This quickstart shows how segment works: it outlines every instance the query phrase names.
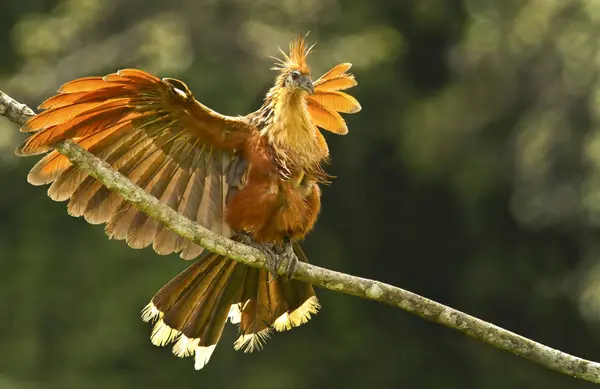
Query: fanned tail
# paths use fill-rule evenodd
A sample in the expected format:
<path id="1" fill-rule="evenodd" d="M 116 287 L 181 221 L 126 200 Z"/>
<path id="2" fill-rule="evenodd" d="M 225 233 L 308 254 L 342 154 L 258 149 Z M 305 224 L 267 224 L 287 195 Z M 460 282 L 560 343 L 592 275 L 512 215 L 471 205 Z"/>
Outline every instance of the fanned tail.
<path id="1" fill-rule="evenodd" d="M 162 346 L 173 343 L 173 353 L 179 357 L 194 357 L 196 370 L 203 368 L 208 362 L 220 338 L 227 320 L 239 326 L 240 335 L 234 345 L 235 349 L 250 352 L 261 349 L 271 330 L 282 331 L 287 330 L 305 323 L 318 311 L 319 305 L 312 286 L 293 280 L 285 282 L 280 278 L 272 279 L 266 270 L 249 267 L 222 256 L 205 252 L 199 259 L 160 290 L 142 312 L 143 321 L 155 322 L 151 337 L 152 344 Z"/>

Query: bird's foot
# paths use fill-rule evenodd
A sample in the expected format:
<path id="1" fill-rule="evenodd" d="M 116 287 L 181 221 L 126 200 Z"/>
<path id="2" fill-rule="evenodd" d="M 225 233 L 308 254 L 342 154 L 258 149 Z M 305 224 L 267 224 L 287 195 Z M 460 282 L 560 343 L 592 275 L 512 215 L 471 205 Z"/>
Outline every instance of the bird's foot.
<path id="1" fill-rule="evenodd" d="M 242 243 L 260 250 L 265 256 L 267 260 L 266 262 L 267 268 L 273 275 L 276 279 L 279 275 L 279 270 L 283 264 L 285 267 L 285 272 L 283 276 L 285 280 L 291 279 L 296 269 L 298 261 L 298 256 L 294 253 L 292 244 L 289 239 L 285 239 L 282 247 L 272 243 L 266 243 L 256 242 L 250 235 L 243 233 L 239 234 Z"/>
<path id="2" fill-rule="evenodd" d="M 292 243 L 289 239 L 285 239 L 282 247 L 277 249 L 280 249 L 279 255 L 276 262 L 271 265 L 268 264 L 270 270 L 273 274 L 277 274 L 277 271 L 283 263 L 285 266 L 285 272 L 284 274 L 285 280 L 291 279 L 297 267 L 298 261 L 298 257 L 294 252 Z"/>
<path id="3" fill-rule="evenodd" d="M 263 253 L 267 259 L 267 266 L 277 260 L 278 254 L 276 251 L 276 245 L 272 243 L 268 243 L 256 242 L 249 234 L 245 233 L 239 233 L 240 241 L 246 245 L 257 249 Z"/>

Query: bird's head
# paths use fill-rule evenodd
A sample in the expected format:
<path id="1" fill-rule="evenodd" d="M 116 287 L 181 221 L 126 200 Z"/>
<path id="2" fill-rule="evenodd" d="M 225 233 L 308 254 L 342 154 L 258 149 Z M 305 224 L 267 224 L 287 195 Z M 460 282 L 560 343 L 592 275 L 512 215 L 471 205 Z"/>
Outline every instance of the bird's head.
<path id="1" fill-rule="evenodd" d="M 306 59 L 312 48 L 307 45 L 303 37 L 299 35 L 289 44 L 289 55 L 279 48 L 283 58 L 274 58 L 278 61 L 273 69 L 277 70 L 281 73 L 277 79 L 277 86 L 284 88 L 290 91 L 303 93 L 314 94 L 314 88 L 310 73 L 310 69 L 306 61 Z"/>
<path id="2" fill-rule="evenodd" d="M 311 95 L 314 94 L 314 88 L 313 83 L 311 79 L 310 74 L 306 74 L 302 73 L 298 70 L 293 70 L 285 77 L 284 86 L 286 88 L 292 88 L 296 89 L 300 91 L 304 91 Z"/>

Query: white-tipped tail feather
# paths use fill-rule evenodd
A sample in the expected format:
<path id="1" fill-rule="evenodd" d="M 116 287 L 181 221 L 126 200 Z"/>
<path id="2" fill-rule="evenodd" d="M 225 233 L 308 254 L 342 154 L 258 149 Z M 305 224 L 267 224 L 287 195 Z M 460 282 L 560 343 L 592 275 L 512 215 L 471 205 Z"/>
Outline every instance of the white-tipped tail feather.
<path id="1" fill-rule="evenodd" d="M 141 313 L 142 313 L 142 320 L 145 322 L 152 322 L 158 319 L 162 319 L 163 315 L 163 313 L 158 310 L 155 305 L 151 302 L 144 307 L 144 308 Z"/>
<path id="2" fill-rule="evenodd" d="M 212 354 L 216 348 L 216 344 L 208 346 L 199 346 L 200 338 L 190 338 L 183 334 L 182 333 L 173 347 L 173 353 L 180 358 L 194 356 L 194 368 L 198 370 L 202 369 L 209 361 Z"/>
<path id="3" fill-rule="evenodd" d="M 209 361 L 211 356 L 214 351 L 216 344 L 214 345 L 206 346 L 202 346 L 196 347 L 195 354 L 195 362 L 194 366 L 196 370 L 202 369 Z"/>
<path id="4" fill-rule="evenodd" d="M 276 319 L 272 327 L 277 331 L 282 332 L 301 325 L 305 323 L 310 319 L 312 314 L 316 314 L 320 307 L 317 297 L 313 296 L 308 299 L 298 308 L 290 313 L 286 312 Z"/>
<path id="5" fill-rule="evenodd" d="M 208 363 L 216 345 L 204 346 L 199 346 L 200 338 L 190 338 L 166 324 L 162 320 L 164 313 L 159 311 L 153 303 L 149 303 L 142 311 L 142 319 L 146 322 L 151 322 L 157 320 L 153 328 L 151 336 L 151 342 L 157 346 L 164 346 L 175 341 L 173 348 L 173 354 L 179 357 L 189 357 L 194 356 L 195 362 L 194 366 L 196 370 L 200 370 Z"/>
<path id="6" fill-rule="evenodd" d="M 241 303 L 238 303 L 231 305 L 230 312 L 229 310 L 228 318 L 232 324 L 238 324 L 241 322 L 242 310 Z"/>
<path id="7" fill-rule="evenodd" d="M 288 330 L 292 328 L 292 324 L 290 320 L 290 315 L 286 312 L 283 314 L 278 318 L 274 321 L 273 326 L 276 331 L 280 332 Z"/>
<path id="8" fill-rule="evenodd" d="M 181 334 L 179 338 L 173 347 L 173 353 L 177 356 L 182 358 L 186 357 L 194 356 L 196 348 L 200 342 L 200 338 L 189 338 L 185 335 Z"/>
<path id="9" fill-rule="evenodd" d="M 311 314 L 316 314 L 320 307 L 320 305 L 316 296 L 313 296 L 308 299 L 298 308 L 289 314 L 289 320 L 291 323 L 292 327 L 296 327 L 307 322 L 311 318 Z"/>
<path id="10" fill-rule="evenodd" d="M 161 318 L 154 326 L 151 336 L 151 341 L 154 345 L 159 346 L 163 346 L 168 344 L 172 342 L 180 335 L 180 331 L 172 328 L 166 324 L 164 322 Z"/>
<path id="11" fill-rule="evenodd" d="M 202 369 L 209 361 L 217 344 L 206 346 L 199 346 L 201 338 L 190 338 L 165 323 L 163 319 L 164 315 L 151 301 L 142 311 L 142 319 L 146 322 L 156 322 L 152 330 L 151 341 L 155 346 L 164 346 L 175 341 L 172 352 L 178 357 L 189 357 L 194 356 L 194 366 L 196 370 Z M 312 314 L 316 314 L 320 307 L 317 297 L 313 296 L 308 299 L 298 308 L 290 313 L 286 312 L 275 320 L 272 327 L 277 331 L 285 331 L 305 323 L 310 319 Z M 266 328 L 256 333 L 241 335 L 234 343 L 234 350 L 242 350 L 247 354 L 261 349 L 269 337 L 271 329 Z M 249 300 L 244 304 L 240 303 L 232 304 L 228 316 L 231 323 L 237 324 L 241 322 L 242 312 Z"/>
<path id="12" fill-rule="evenodd" d="M 266 328 L 256 333 L 250 334 L 244 334 L 239 337 L 234 343 L 234 349 L 238 350 L 242 349 L 244 353 L 250 353 L 262 349 L 265 341 L 269 338 L 270 332 L 270 328 Z"/>

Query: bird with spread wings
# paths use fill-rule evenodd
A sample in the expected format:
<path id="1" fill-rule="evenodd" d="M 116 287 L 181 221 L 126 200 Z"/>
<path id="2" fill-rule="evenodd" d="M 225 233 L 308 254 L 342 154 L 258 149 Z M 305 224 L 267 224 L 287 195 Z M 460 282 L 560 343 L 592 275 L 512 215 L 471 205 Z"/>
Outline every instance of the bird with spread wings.
<path id="1" fill-rule="evenodd" d="M 240 335 L 233 347 L 249 352 L 260 348 L 272 330 L 283 331 L 307 322 L 320 308 L 312 286 L 286 277 L 272 277 L 267 270 L 249 267 L 222 256 L 203 251 L 202 247 L 182 238 L 131 205 L 52 148 L 56 143 L 69 139 L 101 158 L 136 184 L 179 213 L 220 234 L 256 247 L 266 253 L 270 271 L 275 272 L 285 258 L 288 265 L 287 274 L 291 273 L 298 260 L 307 261 L 298 243 L 314 226 L 320 209 L 320 185 L 329 179 L 323 168 L 329 157 L 328 148 L 320 129 L 343 135 L 349 131 L 340 113 L 354 113 L 362 109 L 357 100 L 343 91 L 356 85 L 349 63 L 339 64 L 313 82 L 306 59 L 311 49 L 300 35 L 290 43 L 289 55 L 280 50 L 284 57 L 275 65 L 278 75 L 261 108 L 245 116 L 224 116 L 197 102 L 184 82 L 174 79 L 157 77 L 141 70 L 127 69 L 102 77 L 80 78 L 64 84 L 56 95 L 40 104 L 41 113 L 28 121 L 21 129 L 30 135 L 16 152 L 21 156 L 45 154 L 31 170 L 27 179 L 34 185 L 51 184 L 47 194 L 55 201 L 68 201 L 68 214 L 84 217 L 91 224 L 106 223 L 106 232 L 110 238 L 125 240 L 133 248 L 152 247 L 159 254 L 179 253 L 183 259 L 197 259 L 158 292 L 142 312 L 143 320 L 154 323 L 150 341 L 159 346 L 174 343 L 173 352 L 179 357 L 194 356 L 196 370 L 204 367 L 211 357 L 227 321 L 239 324 Z"/>

